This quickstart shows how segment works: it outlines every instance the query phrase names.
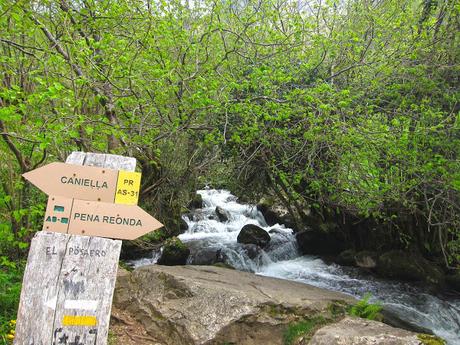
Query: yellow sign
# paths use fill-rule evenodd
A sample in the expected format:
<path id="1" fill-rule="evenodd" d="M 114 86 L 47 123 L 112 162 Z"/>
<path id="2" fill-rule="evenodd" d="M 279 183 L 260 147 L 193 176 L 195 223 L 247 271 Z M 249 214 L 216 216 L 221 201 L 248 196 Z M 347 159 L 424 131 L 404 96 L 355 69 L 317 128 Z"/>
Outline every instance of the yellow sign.
<path id="1" fill-rule="evenodd" d="M 76 316 L 66 315 L 63 317 L 62 324 L 64 326 L 96 326 L 97 322 L 97 318 L 94 316 Z"/>
<path id="2" fill-rule="evenodd" d="M 141 173 L 124 171 L 119 171 L 116 191 L 115 198 L 115 203 L 119 204 L 132 205 L 137 205 L 139 194 L 141 177 Z"/>

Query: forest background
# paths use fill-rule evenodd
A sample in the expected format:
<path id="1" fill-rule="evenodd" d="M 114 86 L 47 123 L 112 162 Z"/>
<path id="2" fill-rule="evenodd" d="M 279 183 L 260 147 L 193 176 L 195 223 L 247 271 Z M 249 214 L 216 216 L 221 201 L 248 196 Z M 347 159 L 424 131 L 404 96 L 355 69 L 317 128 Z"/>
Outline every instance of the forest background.
<path id="1" fill-rule="evenodd" d="M 143 174 L 141 204 L 166 225 L 166 236 L 178 234 L 181 215 L 195 190 L 207 185 L 227 189 L 252 202 L 269 195 L 288 210 L 298 229 L 320 222 L 324 231 L 331 231 L 327 224 L 336 224 L 334 231 L 342 232 L 351 245 L 378 249 L 399 248 L 417 252 L 451 271 L 460 264 L 460 93 L 460 2 L 453 0 L 316 0 L 166 1 L 132 0 L 22 1 L 0 0 L 0 285 L 1 333 L 6 332 L 16 311 L 22 271 L 30 239 L 40 228 L 47 197 L 23 181 L 21 174 L 52 161 L 63 161 L 71 151 L 106 152 L 135 157 Z"/>

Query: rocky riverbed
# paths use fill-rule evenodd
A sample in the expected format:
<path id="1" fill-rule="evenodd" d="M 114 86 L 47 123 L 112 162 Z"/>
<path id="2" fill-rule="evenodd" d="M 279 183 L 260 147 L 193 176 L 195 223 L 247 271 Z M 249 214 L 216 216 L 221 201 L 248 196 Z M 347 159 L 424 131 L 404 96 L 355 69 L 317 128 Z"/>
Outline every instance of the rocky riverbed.
<path id="1" fill-rule="evenodd" d="M 120 270 L 114 297 L 114 308 L 112 320 L 113 344 L 135 344 L 178 345 L 231 345 L 280 345 L 284 343 L 290 330 L 303 324 L 311 326 L 304 334 L 294 339 L 295 344 L 326 345 L 365 345 L 369 344 L 396 345 L 420 345 L 425 344 L 419 334 L 391 327 L 382 323 L 346 316 L 345 308 L 356 300 L 345 294 L 326 290 L 300 283 L 257 275 L 250 273 L 210 266 L 177 266 L 169 267 L 156 265 L 139 268 L 132 272 Z"/>
<path id="2" fill-rule="evenodd" d="M 370 273 L 378 259 L 371 255 L 351 255 L 352 259 L 359 261 L 359 265 L 369 267 L 365 268 L 347 267 L 327 262 L 317 256 L 303 255 L 302 244 L 291 229 L 279 223 L 268 213 L 263 214 L 257 207 L 239 203 L 236 198 L 227 191 L 219 190 L 202 190 L 199 195 L 194 211 L 184 216 L 188 229 L 179 237 L 185 245 L 174 246 L 176 253 L 169 248 L 169 241 L 161 251 L 155 251 L 152 256 L 132 262 L 137 267 L 163 261 L 172 254 L 181 259 L 181 264 L 200 265 L 209 265 L 217 262 L 243 271 L 295 281 L 316 286 L 325 289 L 337 291 L 359 298 L 370 292 L 372 300 L 381 302 L 389 317 L 387 321 L 399 327 L 407 327 L 418 332 L 432 332 L 448 340 L 448 344 L 456 345 L 460 339 L 460 303 L 458 299 L 434 295 L 419 285 L 407 283 L 401 281 L 380 279 Z M 314 248 L 328 245 L 330 241 L 320 241 Z"/>

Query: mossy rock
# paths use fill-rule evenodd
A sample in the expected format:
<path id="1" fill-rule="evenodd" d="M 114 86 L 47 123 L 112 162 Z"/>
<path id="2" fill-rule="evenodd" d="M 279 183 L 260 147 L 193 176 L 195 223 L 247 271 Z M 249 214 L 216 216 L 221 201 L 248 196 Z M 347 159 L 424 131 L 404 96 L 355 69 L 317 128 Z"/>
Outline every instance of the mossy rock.
<path id="1" fill-rule="evenodd" d="M 119 268 L 123 269 L 129 272 L 130 272 L 134 270 L 134 267 L 121 260 L 120 260 L 118 264 L 119 264 Z"/>
<path id="2" fill-rule="evenodd" d="M 307 230 L 296 233 L 296 239 L 299 246 L 300 251 L 304 254 L 321 255 L 335 255 L 339 253 L 344 249 L 343 244 L 335 235 L 328 233 L 320 231 L 314 230 Z"/>
<path id="3" fill-rule="evenodd" d="M 446 345 L 446 341 L 436 336 L 425 334 L 420 334 L 416 337 L 422 342 L 423 345 Z"/>
<path id="4" fill-rule="evenodd" d="M 377 262 L 379 257 L 378 253 L 370 251 L 361 251 L 357 253 L 356 253 L 354 257 L 355 262 L 356 266 L 369 269 L 374 268 L 377 266 Z"/>
<path id="5" fill-rule="evenodd" d="M 356 264 L 355 259 L 356 251 L 352 249 L 348 249 L 344 251 L 343 251 L 336 257 L 335 262 L 340 265 L 347 266 L 355 266 Z"/>
<path id="6" fill-rule="evenodd" d="M 177 237 L 173 237 L 168 239 L 164 243 L 163 247 L 162 252 L 157 264 L 170 266 L 179 265 L 185 265 L 190 254 L 190 249 L 184 244 Z"/>
<path id="7" fill-rule="evenodd" d="M 446 282 L 448 283 L 449 287 L 455 290 L 456 291 L 460 292 L 460 271 L 458 271 L 453 274 L 447 275 L 446 278 Z"/>
<path id="8" fill-rule="evenodd" d="M 151 232 L 141 237 L 140 240 L 141 240 L 152 243 L 158 244 L 164 241 L 168 236 L 167 232 L 166 232 L 165 228 L 161 228 L 161 229 Z"/>
<path id="9" fill-rule="evenodd" d="M 168 235 L 164 228 L 163 228 L 145 235 L 135 240 L 130 241 L 128 240 L 123 240 L 120 258 L 123 260 L 133 260 L 137 259 L 151 256 L 153 251 L 159 248 L 161 244 L 168 236 Z"/>
<path id="10" fill-rule="evenodd" d="M 394 250 L 383 254 L 378 258 L 377 272 L 384 277 L 409 281 L 423 281 L 431 285 L 438 287 L 442 287 L 446 281 L 442 270 L 424 258 L 419 255 L 407 252 Z"/>
<path id="11" fill-rule="evenodd" d="M 189 209 L 196 209 L 203 208 L 204 202 L 203 204 L 203 199 L 201 194 L 195 193 L 190 202 L 189 203 Z"/>
<path id="12" fill-rule="evenodd" d="M 276 224 L 284 224 L 283 215 L 276 211 L 276 203 L 274 198 L 272 197 L 262 197 L 264 198 L 260 199 L 256 206 L 258 210 L 262 213 L 266 222 L 269 226 L 272 226 Z"/>
<path id="13" fill-rule="evenodd" d="M 269 208 L 275 205 L 276 200 L 275 199 L 273 196 L 263 196 L 259 201 L 257 205 L 262 207 L 266 207 Z"/>
<path id="14" fill-rule="evenodd" d="M 168 220 L 168 224 L 166 225 L 168 236 L 166 237 L 170 237 L 177 236 L 183 233 L 188 229 L 188 225 L 184 219 L 180 216 L 177 216 L 173 218 Z"/>
<path id="15" fill-rule="evenodd" d="M 327 309 L 329 314 L 330 314 L 330 318 L 335 319 L 342 317 L 346 315 L 347 311 L 350 307 L 350 304 L 344 301 L 333 301 L 328 305 Z"/>
<path id="16" fill-rule="evenodd" d="M 334 222 L 322 222 L 317 225 L 319 230 L 325 233 L 335 233 L 338 229 L 338 225 Z"/>

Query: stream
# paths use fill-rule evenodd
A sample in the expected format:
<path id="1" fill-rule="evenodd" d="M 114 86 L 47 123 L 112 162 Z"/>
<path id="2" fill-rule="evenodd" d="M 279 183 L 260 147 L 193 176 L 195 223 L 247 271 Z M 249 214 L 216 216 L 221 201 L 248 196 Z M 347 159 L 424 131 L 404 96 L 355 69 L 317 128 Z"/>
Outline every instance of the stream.
<path id="1" fill-rule="evenodd" d="M 372 296 L 371 301 L 379 301 L 386 309 L 398 315 L 401 319 L 430 330 L 435 334 L 445 339 L 449 345 L 460 345 L 460 299 L 448 299 L 435 296 L 414 285 L 406 283 L 379 279 L 357 268 L 345 267 L 334 264 L 327 264 L 317 256 L 301 255 L 298 250 L 296 241 L 292 230 L 281 225 L 268 226 L 263 216 L 255 206 L 237 203 L 237 198 L 228 191 L 208 189 L 198 191 L 202 196 L 205 207 L 183 216 L 189 227 L 179 238 L 192 250 L 188 264 L 205 264 L 218 257 L 219 261 L 225 262 L 239 270 L 248 271 L 261 275 L 297 281 L 326 289 L 343 292 L 360 299 L 369 292 Z M 237 244 L 238 233 L 245 224 L 255 224 L 267 230 L 271 237 L 270 244 L 263 250 L 255 246 Z M 160 253 L 154 253 L 153 258 L 143 258 L 132 263 L 137 267 L 156 262 Z M 229 219 L 225 222 L 220 222 L 215 212 L 217 205 L 228 213 Z"/>

